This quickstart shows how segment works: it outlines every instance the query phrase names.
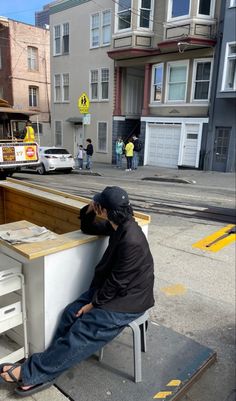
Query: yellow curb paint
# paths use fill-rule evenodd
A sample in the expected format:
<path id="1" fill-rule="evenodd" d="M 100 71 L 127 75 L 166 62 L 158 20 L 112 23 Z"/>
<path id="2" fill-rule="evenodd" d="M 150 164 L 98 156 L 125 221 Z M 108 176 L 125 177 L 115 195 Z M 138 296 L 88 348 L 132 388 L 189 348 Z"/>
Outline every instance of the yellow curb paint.
<path id="1" fill-rule="evenodd" d="M 217 252 L 223 248 L 224 247 L 236 241 L 236 234 L 231 234 L 226 237 L 222 239 L 221 239 L 210 246 L 206 246 L 208 245 L 219 238 L 223 235 L 227 233 L 227 231 L 228 231 L 234 227 L 234 225 L 228 225 L 220 230 L 205 238 L 192 245 L 193 247 L 213 252 Z"/>
<path id="2" fill-rule="evenodd" d="M 153 398 L 154 399 L 164 399 L 173 393 L 171 392 L 173 391 L 166 391 L 162 392 L 158 392 Z"/>
<path id="3" fill-rule="evenodd" d="M 166 385 L 169 386 L 179 386 L 181 383 L 181 381 L 179 380 L 172 380 Z"/>
<path id="4" fill-rule="evenodd" d="M 161 291 L 165 293 L 168 296 L 177 296 L 185 294 L 187 290 L 186 287 L 181 284 L 176 284 L 169 287 L 167 287 L 161 288 Z"/>

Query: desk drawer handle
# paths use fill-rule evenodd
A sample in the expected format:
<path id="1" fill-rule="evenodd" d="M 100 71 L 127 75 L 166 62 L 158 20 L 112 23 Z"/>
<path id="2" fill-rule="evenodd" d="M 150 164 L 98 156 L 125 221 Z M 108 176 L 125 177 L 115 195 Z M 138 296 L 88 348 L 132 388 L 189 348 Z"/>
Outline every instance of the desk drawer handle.
<path id="1" fill-rule="evenodd" d="M 16 310 L 16 308 L 14 307 L 12 308 L 5 311 L 4 310 L 4 314 L 7 314 L 12 312 Z"/>

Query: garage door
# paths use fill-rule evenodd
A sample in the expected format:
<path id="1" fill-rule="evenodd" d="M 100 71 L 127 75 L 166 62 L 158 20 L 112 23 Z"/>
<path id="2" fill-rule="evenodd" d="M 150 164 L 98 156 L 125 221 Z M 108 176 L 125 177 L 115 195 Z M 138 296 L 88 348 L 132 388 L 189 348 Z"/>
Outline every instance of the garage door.
<path id="1" fill-rule="evenodd" d="M 149 125 L 148 147 L 147 156 L 147 160 L 146 164 L 155 166 L 176 168 L 178 164 L 179 152 L 180 141 L 181 131 L 181 124 L 177 125 Z"/>

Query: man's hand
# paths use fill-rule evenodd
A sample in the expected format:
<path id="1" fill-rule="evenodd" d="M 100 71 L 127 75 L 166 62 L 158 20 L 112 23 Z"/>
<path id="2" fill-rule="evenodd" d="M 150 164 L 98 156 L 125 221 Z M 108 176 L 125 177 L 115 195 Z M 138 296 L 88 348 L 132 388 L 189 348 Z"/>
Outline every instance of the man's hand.
<path id="1" fill-rule="evenodd" d="M 86 313 L 90 311 L 93 307 L 92 303 L 90 303 L 85 305 L 76 313 L 76 317 L 80 317 L 81 315 Z"/>
<path id="2" fill-rule="evenodd" d="M 97 215 L 101 216 L 102 214 L 102 210 L 101 206 L 97 203 L 96 204 L 93 200 L 89 205 L 87 210 L 86 213 L 87 214 L 91 212 L 92 211 L 94 211 Z"/>

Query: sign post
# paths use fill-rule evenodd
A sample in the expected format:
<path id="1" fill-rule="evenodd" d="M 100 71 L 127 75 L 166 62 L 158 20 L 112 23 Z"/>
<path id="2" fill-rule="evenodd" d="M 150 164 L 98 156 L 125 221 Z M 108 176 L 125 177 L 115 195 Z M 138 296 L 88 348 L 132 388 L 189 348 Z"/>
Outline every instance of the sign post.
<path id="1" fill-rule="evenodd" d="M 85 132 L 85 125 L 91 124 L 90 123 L 90 117 L 86 117 L 91 115 L 88 114 L 89 111 L 90 103 L 88 96 L 84 91 L 79 98 L 78 101 L 78 106 L 80 113 L 84 115 L 83 118 L 83 146 L 84 148 Z"/>

